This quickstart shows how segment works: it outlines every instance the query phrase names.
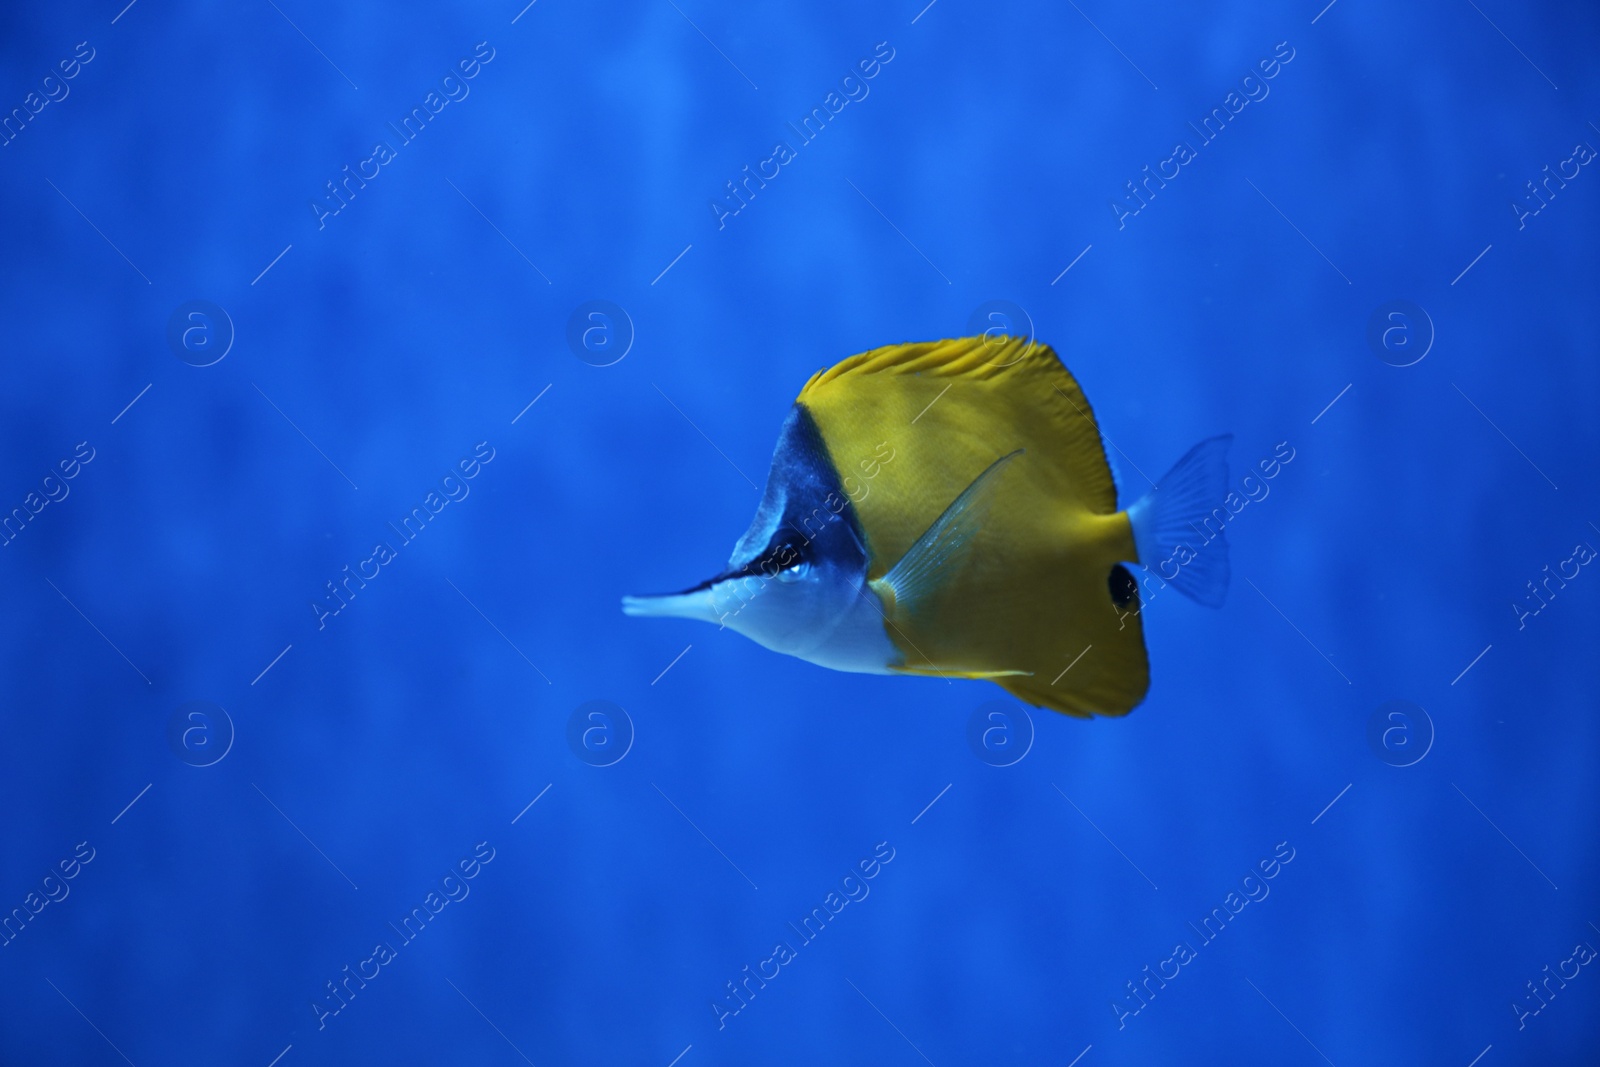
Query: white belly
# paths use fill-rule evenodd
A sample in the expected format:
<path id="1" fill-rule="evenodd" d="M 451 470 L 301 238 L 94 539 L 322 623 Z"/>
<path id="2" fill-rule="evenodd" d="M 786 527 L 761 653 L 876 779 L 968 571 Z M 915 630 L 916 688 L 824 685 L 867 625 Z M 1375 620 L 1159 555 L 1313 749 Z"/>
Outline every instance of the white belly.
<path id="1" fill-rule="evenodd" d="M 829 635 L 808 651 L 794 654 L 806 660 L 831 669 L 856 673 L 891 674 L 891 667 L 903 663 L 903 658 L 889 638 L 881 602 L 875 592 L 863 581 L 855 600 Z"/>

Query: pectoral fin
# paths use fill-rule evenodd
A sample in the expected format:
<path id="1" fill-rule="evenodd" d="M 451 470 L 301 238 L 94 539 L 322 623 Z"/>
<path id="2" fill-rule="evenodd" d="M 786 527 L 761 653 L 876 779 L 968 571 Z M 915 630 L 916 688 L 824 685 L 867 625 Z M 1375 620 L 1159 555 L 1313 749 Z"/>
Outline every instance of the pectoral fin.
<path id="1" fill-rule="evenodd" d="M 892 592 L 892 602 L 897 609 L 915 613 L 919 605 L 938 585 L 946 571 L 958 565 L 964 550 L 980 528 L 992 503 L 1004 469 L 1024 450 L 1018 449 L 994 461 L 956 498 L 879 582 Z"/>
<path id="2" fill-rule="evenodd" d="M 933 596 L 954 570 L 959 569 L 975 535 L 983 526 L 1006 467 L 1023 451 L 1019 449 L 992 462 L 948 507 L 884 576 L 871 584 L 886 608 L 886 619 L 891 631 L 911 643 L 907 658 L 920 657 L 923 662 L 891 667 L 897 673 L 950 678 L 991 679 L 1031 676 L 1031 671 L 990 668 L 984 664 L 962 665 L 958 656 L 954 664 L 937 652 L 929 657 L 906 634 L 921 629 L 930 622 L 928 610 Z"/>

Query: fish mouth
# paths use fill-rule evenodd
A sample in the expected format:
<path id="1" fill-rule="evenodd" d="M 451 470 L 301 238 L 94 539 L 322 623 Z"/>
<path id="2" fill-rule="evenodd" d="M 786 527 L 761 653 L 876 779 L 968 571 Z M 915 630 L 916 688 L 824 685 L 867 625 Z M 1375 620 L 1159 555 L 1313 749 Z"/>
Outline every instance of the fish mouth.
<path id="1" fill-rule="evenodd" d="M 721 576 L 681 592 L 639 596 L 623 596 L 622 607 L 625 614 L 636 617 L 667 617 L 686 618 L 715 623 L 721 619 L 713 601 L 712 588 Z"/>
<path id="2" fill-rule="evenodd" d="M 685 590 L 674 593 L 622 597 L 622 606 L 625 614 L 638 617 L 674 617 L 694 619 L 722 625 L 740 612 L 751 595 L 747 588 L 742 596 L 736 583 L 756 579 L 763 585 L 773 576 L 759 572 L 752 572 L 750 563 L 740 567 L 728 569 Z M 718 593 L 720 587 L 721 595 L 722 611 L 718 607 Z"/>

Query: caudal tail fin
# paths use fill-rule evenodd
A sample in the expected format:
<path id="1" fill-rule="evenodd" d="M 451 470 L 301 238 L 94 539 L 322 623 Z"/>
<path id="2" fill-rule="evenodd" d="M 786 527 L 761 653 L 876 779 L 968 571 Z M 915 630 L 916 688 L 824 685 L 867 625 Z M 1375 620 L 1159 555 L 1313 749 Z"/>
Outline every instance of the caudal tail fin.
<path id="1" fill-rule="evenodd" d="M 1127 509 L 1140 562 L 1190 598 L 1208 607 L 1222 606 L 1230 577 L 1227 542 L 1221 528 L 1214 533 L 1202 525 L 1229 492 L 1226 452 L 1233 435 L 1222 435 L 1199 442 L 1162 478 L 1158 486 Z M 1176 566 L 1176 577 L 1167 573 Z"/>

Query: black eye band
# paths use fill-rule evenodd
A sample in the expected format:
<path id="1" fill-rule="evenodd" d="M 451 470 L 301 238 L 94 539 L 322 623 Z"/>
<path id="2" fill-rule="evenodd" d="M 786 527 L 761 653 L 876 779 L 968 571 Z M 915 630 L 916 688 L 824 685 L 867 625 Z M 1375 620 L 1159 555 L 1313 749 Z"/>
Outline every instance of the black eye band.
<path id="1" fill-rule="evenodd" d="M 789 568 L 808 558 L 806 550 L 802 544 L 788 539 L 769 548 L 760 558 L 758 566 L 765 571 L 774 571 Z"/>

